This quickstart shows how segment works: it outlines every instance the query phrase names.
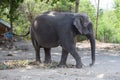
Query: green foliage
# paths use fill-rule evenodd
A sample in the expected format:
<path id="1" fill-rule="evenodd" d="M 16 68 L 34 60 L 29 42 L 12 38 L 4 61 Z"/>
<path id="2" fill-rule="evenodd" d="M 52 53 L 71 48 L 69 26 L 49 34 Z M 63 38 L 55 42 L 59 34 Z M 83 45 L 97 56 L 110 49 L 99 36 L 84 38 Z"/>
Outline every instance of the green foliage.
<path id="1" fill-rule="evenodd" d="M 14 22 L 13 23 L 14 32 L 18 34 L 24 34 L 28 31 L 28 27 L 30 26 L 33 19 L 37 16 L 42 14 L 43 12 L 52 10 L 61 11 L 68 11 L 75 12 L 75 0 L 12 0 L 13 2 L 13 10 L 12 8 L 13 18 Z M 114 0 L 115 4 L 114 5 L 114 9 L 112 10 L 106 10 L 100 9 L 99 13 L 98 28 L 98 40 L 106 42 L 113 42 L 120 43 L 120 10 L 120 0 Z M 96 11 L 95 7 L 91 4 L 90 0 L 80 0 L 79 11 L 79 12 L 83 12 L 87 13 L 90 17 L 94 25 L 95 25 L 96 15 Z M 11 0 L 1 0 L 0 5 L 0 18 L 4 19 L 5 21 L 9 22 L 9 1 Z M 79 36 L 77 41 L 86 39 L 87 38 L 83 37 Z"/>
<path id="2" fill-rule="evenodd" d="M 5 18 L 10 18 L 10 13 L 9 15 L 10 11 L 10 0 L 1 0 L 0 7 L 0 18 L 4 18 L 7 19 Z M 12 0 L 12 8 L 11 12 L 13 16 L 14 14 L 13 19 L 14 20 L 18 18 L 18 15 L 16 11 L 20 4 L 21 2 L 22 4 L 23 0 Z M 3 16 L 5 17 L 2 17 Z"/>
<path id="3" fill-rule="evenodd" d="M 114 8 L 115 9 L 114 12 L 116 16 L 116 20 L 115 27 L 118 28 L 120 27 L 120 22 L 119 24 L 120 18 L 120 0 L 114 0 L 115 3 Z"/>
<path id="4" fill-rule="evenodd" d="M 74 7 L 72 2 L 69 0 L 59 0 L 52 6 L 53 10 L 58 11 L 70 11 L 68 12 L 72 11 L 73 6 Z"/>
<path id="5" fill-rule="evenodd" d="M 113 33 L 114 27 L 114 26 L 110 18 L 112 18 L 112 15 L 108 14 L 111 13 L 109 11 L 107 12 L 102 16 L 101 17 L 99 20 L 98 31 L 98 39 L 105 42 L 113 42 L 112 37 L 113 39 L 114 34 L 113 36 L 114 31 Z"/>
<path id="6" fill-rule="evenodd" d="M 115 31 L 115 42 L 119 42 L 120 44 L 120 36 L 119 38 L 120 34 L 120 0 L 114 0 L 115 4 L 114 5 L 114 11 L 115 19 L 112 21 L 114 21 Z"/>
<path id="7" fill-rule="evenodd" d="M 120 43 L 120 36 L 119 38 L 120 32 L 119 34 L 120 30 L 120 26 L 117 26 L 116 27 L 116 23 L 118 25 L 120 23 L 118 22 L 117 21 L 118 16 L 117 18 L 114 12 L 115 11 L 105 11 L 102 16 L 101 15 L 99 19 L 98 30 L 98 38 L 100 41 L 107 42 L 115 42 Z"/>
<path id="8" fill-rule="evenodd" d="M 107 10 L 103 12 L 102 10 L 102 14 L 99 15 L 99 19 L 98 32 L 98 38 L 100 41 L 109 42 L 120 43 L 120 36 L 119 38 L 120 34 L 120 22 L 119 24 L 120 18 L 120 14 L 119 16 L 120 12 L 120 0 L 114 0 L 115 2 L 114 6 L 114 10 L 111 10 L 107 11 Z"/>

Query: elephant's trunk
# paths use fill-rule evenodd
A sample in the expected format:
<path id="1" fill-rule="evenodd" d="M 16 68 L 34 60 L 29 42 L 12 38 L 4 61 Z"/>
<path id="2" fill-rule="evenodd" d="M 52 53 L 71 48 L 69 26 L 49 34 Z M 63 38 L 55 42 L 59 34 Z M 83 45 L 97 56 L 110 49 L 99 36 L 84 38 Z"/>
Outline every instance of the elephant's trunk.
<path id="1" fill-rule="evenodd" d="M 91 55 L 92 63 L 89 65 L 92 66 L 95 62 L 95 39 L 93 34 L 89 35 L 88 37 L 90 41 L 91 47 Z"/>

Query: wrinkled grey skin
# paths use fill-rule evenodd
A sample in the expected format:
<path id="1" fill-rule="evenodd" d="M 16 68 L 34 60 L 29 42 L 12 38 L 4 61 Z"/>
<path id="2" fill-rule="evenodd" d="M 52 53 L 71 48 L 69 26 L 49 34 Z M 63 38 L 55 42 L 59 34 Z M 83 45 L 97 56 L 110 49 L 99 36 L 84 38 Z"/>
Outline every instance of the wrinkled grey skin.
<path id="1" fill-rule="evenodd" d="M 78 54 L 75 44 L 74 39 L 76 35 L 84 35 L 90 40 L 91 46 L 91 53 L 92 63 L 89 65 L 93 65 L 95 61 L 95 40 L 94 36 L 93 27 L 92 23 L 89 17 L 85 14 L 81 13 L 77 13 L 61 12 L 47 11 L 49 12 L 46 12 L 40 16 L 36 17 L 32 24 L 31 29 L 31 37 L 33 45 L 35 49 L 36 55 L 36 60 L 37 62 L 41 62 L 40 57 L 40 48 L 44 48 L 45 54 L 45 63 L 50 63 L 51 61 L 51 56 L 50 52 L 52 47 L 56 47 L 60 45 L 62 48 L 62 53 L 61 60 L 58 66 L 62 67 L 66 66 L 66 62 L 68 54 L 69 53 L 73 56 L 76 61 L 76 66 L 77 68 L 81 68 L 82 66 L 81 58 Z"/>

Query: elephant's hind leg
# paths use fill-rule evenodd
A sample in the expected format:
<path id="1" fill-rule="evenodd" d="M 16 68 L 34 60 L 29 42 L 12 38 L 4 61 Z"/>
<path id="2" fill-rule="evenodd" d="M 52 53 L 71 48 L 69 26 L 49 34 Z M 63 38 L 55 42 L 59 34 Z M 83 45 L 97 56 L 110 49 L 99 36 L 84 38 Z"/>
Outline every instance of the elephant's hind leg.
<path id="1" fill-rule="evenodd" d="M 47 63 L 51 63 L 51 48 L 44 48 L 45 54 L 45 59 L 44 63 L 49 64 Z"/>
<path id="2" fill-rule="evenodd" d="M 37 64 L 41 63 L 40 54 L 40 47 L 36 41 L 34 40 L 32 40 L 32 43 L 34 47 L 36 55 L 36 64 Z"/>

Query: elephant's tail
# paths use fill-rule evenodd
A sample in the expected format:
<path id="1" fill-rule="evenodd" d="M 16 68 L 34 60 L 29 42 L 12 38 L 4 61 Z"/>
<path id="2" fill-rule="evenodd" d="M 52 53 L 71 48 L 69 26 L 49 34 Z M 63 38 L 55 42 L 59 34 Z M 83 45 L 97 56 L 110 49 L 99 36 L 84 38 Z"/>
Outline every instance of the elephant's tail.
<path id="1" fill-rule="evenodd" d="M 28 36 L 30 33 L 30 28 L 27 33 L 22 35 L 19 35 L 12 32 L 12 33 L 14 36 L 23 37 Z"/>

